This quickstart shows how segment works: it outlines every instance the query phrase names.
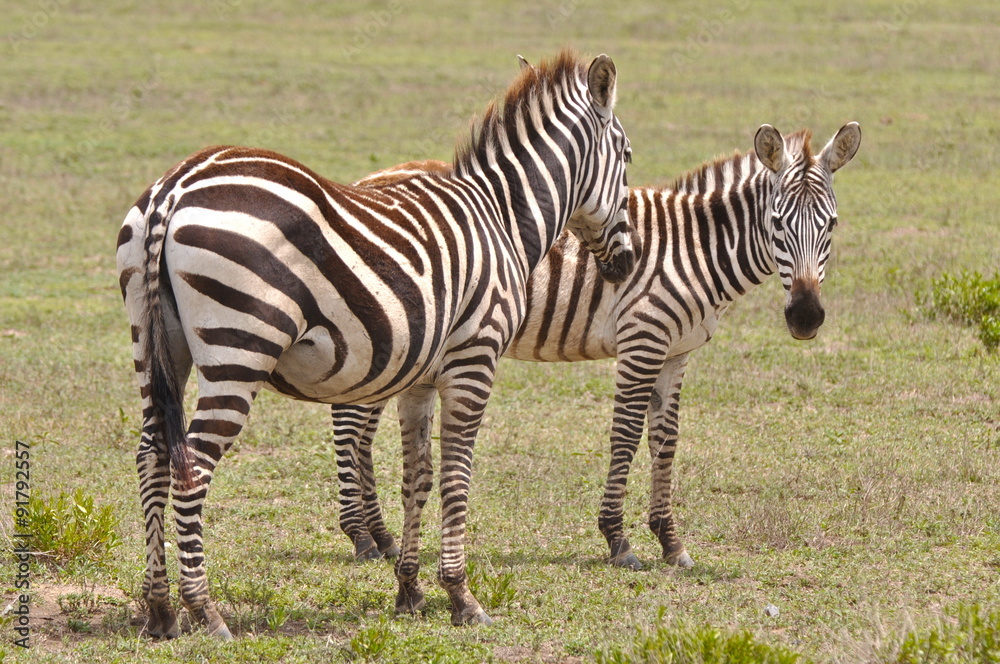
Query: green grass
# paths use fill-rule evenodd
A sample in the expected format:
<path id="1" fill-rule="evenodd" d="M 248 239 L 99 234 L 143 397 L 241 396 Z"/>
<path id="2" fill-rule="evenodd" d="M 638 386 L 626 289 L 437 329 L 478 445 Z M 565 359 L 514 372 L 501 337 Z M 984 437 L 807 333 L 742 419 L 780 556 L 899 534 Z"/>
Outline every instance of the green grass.
<path id="1" fill-rule="evenodd" d="M 593 661 L 599 652 L 635 655 L 636 634 L 655 636 L 662 625 L 687 625 L 690 637 L 750 635 L 745 644 L 818 662 L 893 661 L 908 633 L 914 645 L 968 633 L 973 644 L 990 644 L 1000 603 L 1000 358 L 986 351 L 973 328 L 914 314 L 941 275 L 993 274 L 1000 263 L 1000 95 L 1000 9 L 992 2 L 695 3 L 610 5 L 572 0 L 530 4 L 448 2 L 431 9 L 393 2 L 358 5 L 222 0 L 208 4 L 0 2 L 5 21 L 0 56 L 0 419 L 4 451 L 30 441 L 32 493 L 47 498 L 78 491 L 115 510 L 121 542 L 103 562 L 34 570 L 34 648 L 25 661 L 525 661 Z M 657 562 L 658 545 L 644 524 L 650 461 L 638 455 L 624 514 L 631 542 L 648 569 L 638 573 L 609 569 L 595 519 L 607 467 L 613 364 L 543 365 L 504 363 L 476 450 L 468 542 L 482 594 L 493 597 L 492 628 L 451 628 L 446 595 L 435 585 L 439 503 L 428 503 L 422 561 L 429 612 L 417 620 L 391 617 L 395 586 L 389 564 L 356 565 L 337 524 L 336 480 L 327 409 L 262 394 L 240 441 L 221 464 L 208 501 L 206 543 L 214 595 L 240 638 L 223 645 L 195 632 L 168 644 L 147 641 L 118 605 L 96 604 L 105 619 L 64 613 L 44 592 L 59 583 L 106 596 L 138 597 L 143 565 L 143 530 L 134 465 L 139 410 L 128 328 L 114 266 L 114 242 L 124 214 L 145 187 L 191 151 L 213 143 L 255 144 L 279 150 L 342 182 L 411 158 L 448 159 L 468 120 L 517 73 L 516 53 L 536 62 L 565 44 L 614 57 L 619 73 L 619 113 L 635 149 L 630 183 L 661 184 L 715 155 L 749 149 L 758 125 L 769 122 L 785 134 L 807 125 L 821 144 L 848 120 L 860 121 L 864 136 L 859 155 L 836 179 L 840 221 L 823 291 L 827 321 L 815 342 L 794 342 L 785 331 L 776 279 L 734 305 L 711 344 L 693 356 L 683 392 L 675 495 L 680 531 L 697 566 L 681 572 Z M 375 457 L 389 527 L 400 532 L 398 428 L 386 415 Z M 12 536 L 14 461 L 6 455 L 1 534 Z M 14 598 L 15 565 L 5 556 L 0 566 L 5 605 Z M 961 610 L 980 605 L 980 626 L 959 630 Z M 5 635 L 0 655 L 15 650 Z"/>

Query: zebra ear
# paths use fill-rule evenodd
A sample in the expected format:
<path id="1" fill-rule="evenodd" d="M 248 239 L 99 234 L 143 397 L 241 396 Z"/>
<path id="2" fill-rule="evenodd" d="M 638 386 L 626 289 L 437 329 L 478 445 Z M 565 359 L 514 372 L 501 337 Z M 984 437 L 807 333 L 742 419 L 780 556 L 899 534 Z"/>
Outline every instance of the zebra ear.
<path id="1" fill-rule="evenodd" d="M 592 98 L 600 110 L 610 114 L 615 103 L 616 95 L 616 69 L 612 59 L 604 54 L 600 54 L 591 64 L 588 74 L 588 87 Z"/>
<path id="2" fill-rule="evenodd" d="M 785 150 L 783 137 L 775 128 L 768 124 L 763 124 L 757 131 L 754 141 L 754 146 L 757 157 L 769 170 L 776 173 L 781 170 L 785 162 Z"/>
<path id="3" fill-rule="evenodd" d="M 519 63 L 520 67 L 520 71 L 523 71 L 527 69 L 531 69 L 532 67 L 528 61 L 523 57 L 519 53 L 517 56 Z"/>
<path id="4" fill-rule="evenodd" d="M 850 122 L 842 127 L 838 132 L 824 148 L 819 157 L 819 162 L 832 173 L 844 166 L 854 157 L 860 147 L 861 137 L 860 125 L 856 122 Z"/>

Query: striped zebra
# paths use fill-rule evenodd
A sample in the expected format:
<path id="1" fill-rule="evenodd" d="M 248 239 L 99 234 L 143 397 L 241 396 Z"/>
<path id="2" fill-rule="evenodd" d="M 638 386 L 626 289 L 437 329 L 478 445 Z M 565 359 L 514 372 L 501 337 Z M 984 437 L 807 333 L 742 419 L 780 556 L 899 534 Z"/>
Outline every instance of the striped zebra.
<path id="1" fill-rule="evenodd" d="M 851 160 L 860 146 L 860 126 L 853 122 L 843 126 L 818 155 L 813 154 L 808 130 L 783 137 L 769 125 L 760 126 L 754 141 L 755 152 L 718 159 L 682 177 L 671 188 L 631 188 L 629 208 L 642 251 L 635 270 L 625 284 L 609 285 L 598 277 L 594 261 L 564 235 L 530 278 L 526 319 L 504 357 L 530 361 L 562 362 L 617 357 L 610 468 L 599 515 L 599 528 L 609 544 L 611 565 L 641 569 L 622 528 L 623 501 L 629 468 L 647 422 L 652 468 L 649 526 L 660 542 L 666 562 L 688 568 L 694 563 L 677 534 L 671 506 L 671 471 L 678 434 L 679 395 L 689 354 L 712 339 L 720 318 L 733 301 L 777 271 L 786 292 L 785 321 L 794 339 L 813 339 L 825 318 L 819 295 L 838 214 L 832 186 L 832 174 Z M 354 542 L 357 559 L 395 555 L 394 540 L 382 521 L 372 473 L 370 448 L 382 408 L 343 411 L 333 408 L 334 433 L 341 484 L 341 526 Z M 448 167 L 440 162 L 413 162 L 361 179 L 357 184 L 373 186 Z M 349 420 L 353 434 L 343 426 Z"/>
<path id="2" fill-rule="evenodd" d="M 241 431 L 258 390 L 265 388 L 302 400 L 338 404 L 380 403 L 401 393 L 405 471 L 417 488 L 404 498 L 416 520 L 408 522 L 397 567 L 399 611 L 419 611 L 424 599 L 417 581 L 419 514 L 431 484 L 428 424 L 435 392 L 442 398 L 442 547 L 439 580 L 452 599 L 454 624 L 490 621 L 467 587 L 464 538 L 473 444 L 490 392 L 496 364 L 524 318 L 527 278 L 562 232 L 569 227 L 600 261 L 602 277 L 621 282 L 635 263 L 624 169 L 632 149 L 614 113 L 617 69 L 605 54 L 586 64 L 569 50 L 539 68 L 521 71 L 500 102 L 493 102 L 472 126 L 471 138 L 456 150 L 452 174 L 424 174 L 377 190 L 333 183 L 288 158 L 269 151 L 232 147 L 208 148 L 184 160 L 151 186 L 130 210 L 119 235 L 117 255 L 121 286 L 132 328 L 133 350 L 143 409 L 143 425 L 137 460 L 146 532 L 146 572 L 142 591 L 149 608 L 148 632 L 156 637 L 178 635 L 164 561 L 164 507 L 170 498 L 175 512 L 179 555 L 179 595 L 192 617 L 214 635 L 232 637 L 209 597 L 202 532 L 202 509 L 216 465 Z M 189 425 L 185 424 L 182 398 L 192 365 L 197 375 L 198 399 Z"/>

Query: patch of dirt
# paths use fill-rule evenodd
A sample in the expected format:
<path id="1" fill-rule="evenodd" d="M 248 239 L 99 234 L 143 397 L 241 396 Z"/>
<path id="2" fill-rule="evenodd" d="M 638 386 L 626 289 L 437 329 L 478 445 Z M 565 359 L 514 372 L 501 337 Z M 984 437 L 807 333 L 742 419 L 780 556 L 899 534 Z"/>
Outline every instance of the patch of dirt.
<path id="1" fill-rule="evenodd" d="M 555 645 L 551 642 L 545 642 L 539 646 L 538 651 L 526 646 L 498 646 L 494 648 L 493 653 L 496 660 L 503 662 L 532 662 L 555 663 L 553 662 L 576 664 L 584 662 L 584 658 L 579 656 L 571 656 L 561 652 L 557 652 Z"/>
<path id="2" fill-rule="evenodd" d="M 119 589 L 112 586 L 47 583 L 35 583 L 31 587 L 29 608 L 30 612 L 31 646 L 47 652 L 58 652 L 95 635 L 118 631 L 129 625 L 142 626 L 145 621 L 137 612 L 137 606 Z M 18 594 L 8 593 L 3 596 L 5 615 L 18 606 Z"/>

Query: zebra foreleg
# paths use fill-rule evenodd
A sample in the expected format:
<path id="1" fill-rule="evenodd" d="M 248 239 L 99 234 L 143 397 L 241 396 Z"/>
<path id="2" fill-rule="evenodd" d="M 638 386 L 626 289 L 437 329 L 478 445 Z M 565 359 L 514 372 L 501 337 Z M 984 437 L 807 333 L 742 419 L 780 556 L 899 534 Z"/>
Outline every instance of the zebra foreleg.
<path id="1" fill-rule="evenodd" d="M 403 453 L 402 497 L 404 516 L 401 551 L 394 567 L 399 587 L 394 609 L 399 613 L 415 613 L 424 609 L 425 599 L 418 580 L 420 527 L 421 515 L 433 485 L 433 473 L 430 442 L 436 392 L 431 386 L 418 386 L 401 395 L 398 405 Z"/>
<path id="2" fill-rule="evenodd" d="M 440 480 L 442 531 L 442 547 L 438 578 L 439 584 L 447 591 L 452 603 L 452 624 L 457 626 L 473 624 L 493 624 L 491 620 L 468 588 L 464 547 L 474 444 L 486 405 L 483 393 L 489 394 L 490 385 L 474 384 L 470 386 L 466 377 L 464 383 L 442 390 L 441 461 Z"/>
<path id="3" fill-rule="evenodd" d="M 145 629 L 149 635 L 156 638 L 176 638 L 179 632 L 175 613 L 171 604 L 169 586 L 165 565 L 164 510 L 169 497 L 170 479 L 169 457 L 167 451 L 153 441 L 158 440 L 157 430 L 159 426 L 157 418 L 150 417 L 145 420 L 140 444 L 136 459 L 140 486 L 140 495 L 144 516 L 146 544 L 146 569 L 141 592 L 148 608 L 149 618 Z"/>
<path id="4" fill-rule="evenodd" d="M 331 409 L 334 427 L 334 442 L 338 475 L 340 508 L 339 523 L 342 530 L 353 542 L 355 559 L 361 561 L 376 559 L 382 556 L 376 541 L 371 535 L 366 520 L 366 484 L 370 484 L 374 492 L 373 470 L 371 465 L 369 428 L 373 420 L 376 428 L 382 407 L 376 406 L 333 405 Z M 368 446 L 363 444 L 368 436 Z"/>
<path id="5" fill-rule="evenodd" d="M 661 364 L 646 357 L 637 358 L 621 354 L 618 360 L 615 403 L 611 435 L 611 455 L 609 471 L 598 519 L 599 529 L 608 542 L 610 552 L 609 561 L 611 565 L 636 570 L 642 569 L 642 565 L 633 552 L 623 529 L 623 505 L 630 466 L 638 447 L 645 423 L 646 412 L 657 373 Z"/>
<path id="6" fill-rule="evenodd" d="M 671 472 L 679 430 L 679 398 L 687 362 L 688 353 L 668 360 L 661 371 L 651 396 L 648 414 L 649 426 L 648 444 L 652 462 L 651 475 L 651 494 L 649 516 L 649 526 L 662 545 L 664 559 L 670 564 L 686 568 L 692 567 L 694 563 L 677 534 L 671 503 Z"/>

